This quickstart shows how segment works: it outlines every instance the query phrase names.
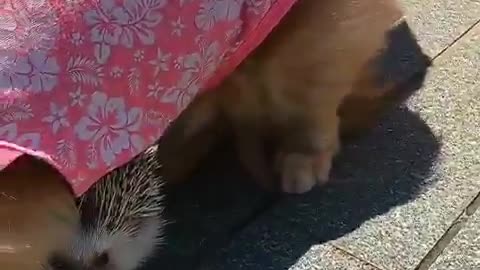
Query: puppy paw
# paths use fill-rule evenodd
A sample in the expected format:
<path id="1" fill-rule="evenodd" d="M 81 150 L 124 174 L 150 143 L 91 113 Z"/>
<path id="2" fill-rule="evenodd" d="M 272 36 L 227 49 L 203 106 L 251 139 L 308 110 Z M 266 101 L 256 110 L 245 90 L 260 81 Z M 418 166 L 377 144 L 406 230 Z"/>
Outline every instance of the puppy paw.
<path id="1" fill-rule="evenodd" d="M 302 194 L 308 192 L 316 185 L 322 186 L 328 182 L 331 166 L 331 157 L 328 155 L 320 154 L 316 155 L 312 155 L 297 153 L 289 153 L 280 158 L 281 187 L 283 192 L 294 194 Z"/>
<path id="2" fill-rule="evenodd" d="M 330 178 L 330 173 L 332 165 L 333 155 L 330 154 L 326 152 L 325 152 L 317 155 L 318 156 L 313 156 L 313 170 L 315 173 L 316 181 L 317 185 L 321 186 L 326 185 Z"/>

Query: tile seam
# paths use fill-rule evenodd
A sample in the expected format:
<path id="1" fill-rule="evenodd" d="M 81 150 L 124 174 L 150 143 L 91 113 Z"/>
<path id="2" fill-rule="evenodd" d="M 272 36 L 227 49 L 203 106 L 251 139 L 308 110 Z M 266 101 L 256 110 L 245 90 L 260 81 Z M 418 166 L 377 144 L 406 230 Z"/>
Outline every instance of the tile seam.
<path id="1" fill-rule="evenodd" d="M 475 22 L 459 35 L 451 42 L 447 45 L 434 56 L 432 58 L 432 62 L 441 56 L 447 51 L 454 46 L 474 28 L 479 25 L 480 25 L 480 19 L 479 19 Z"/>
<path id="2" fill-rule="evenodd" d="M 346 249 L 337 245 L 333 243 L 328 244 L 333 248 L 347 255 L 348 256 L 353 258 L 374 268 L 377 270 L 387 270 L 382 267 L 379 266 L 374 263 L 359 257 L 354 254 Z"/>
<path id="3" fill-rule="evenodd" d="M 445 233 L 441 237 L 423 258 L 420 262 L 415 268 L 415 270 L 428 270 L 437 260 L 444 251 L 461 231 L 467 223 L 475 211 L 479 208 L 480 204 L 480 191 L 477 195 L 472 198 L 468 204 L 452 223 Z"/>

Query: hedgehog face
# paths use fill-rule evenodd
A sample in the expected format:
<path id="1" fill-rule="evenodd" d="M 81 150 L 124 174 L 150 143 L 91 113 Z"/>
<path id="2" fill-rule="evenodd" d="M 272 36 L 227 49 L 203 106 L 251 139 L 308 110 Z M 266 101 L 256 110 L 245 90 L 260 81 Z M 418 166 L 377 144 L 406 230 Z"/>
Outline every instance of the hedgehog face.
<path id="1" fill-rule="evenodd" d="M 122 270 L 127 268 L 120 266 L 116 266 L 108 252 L 104 252 L 96 255 L 87 262 L 82 260 L 75 259 L 70 256 L 59 253 L 51 255 L 47 264 L 43 269 L 48 270 L 116 270 L 120 269 Z M 135 266 L 132 270 L 137 268 Z"/>
<path id="2" fill-rule="evenodd" d="M 87 230 L 81 229 L 68 251 L 63 251 L 52 253 L 45 268 L 47 270 L 136 270 L 147 258 L 151 256 L 159 242 L 163 224 L 159 218 L 148 218 L 135 223 L 136 227 L 135 233 L 119 231 L 113 232 L 92 227 Z"/>
<path id="3" fill-rule="evenodd" d="M 77 206 L 80 217 L 78 229 L 74 233 L 72 240 L 67 242 L 67 248 L 60 248 L 57 253 L 52 253 L 45 268 L 47 270 L 135 270 L 152 254 L 160 242 L 164 226 L 163 215 L 163 197 L 161 191 L 162 181 L 160 175 L 160 166 L 156 153 L 158 147 L 152 146 L 126 165 L 114 170 L 101 179 L 78 199 Z"/>
<path id="4" fill-rule="evenodd" d="M 51 255 L 45 268 L 47 270 L 108 270 L 113 268 L 110 265 L 110 261 L 109 254 L 107 253 L 98 254 L 89 265 L 85 265 L 79 261 L 71 258 L 60 253 L 56 253 Z"/>

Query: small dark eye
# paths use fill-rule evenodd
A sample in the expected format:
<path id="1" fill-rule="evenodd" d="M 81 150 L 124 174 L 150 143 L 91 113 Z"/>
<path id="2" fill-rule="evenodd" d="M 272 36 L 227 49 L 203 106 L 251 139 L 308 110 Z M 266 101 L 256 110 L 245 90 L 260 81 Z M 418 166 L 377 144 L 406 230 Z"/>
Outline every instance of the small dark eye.
<path id="1" fill-rule="evenodd" d="M 48 264 L 52 270 L 67 270 L 74 269 L 71 263 L 63 257 L 57 254 L 53 254 L 55 255 L 50 256 L 48 260 Z"/>
<path id="2" fill-rule="evenodd" d="M 108 265 L 110 259 L 108 253 L 106 252 L 104 252 L 100 254 L 95 258 L 94 263 L 95 267 L 106 267 L 104 266 Z"/>

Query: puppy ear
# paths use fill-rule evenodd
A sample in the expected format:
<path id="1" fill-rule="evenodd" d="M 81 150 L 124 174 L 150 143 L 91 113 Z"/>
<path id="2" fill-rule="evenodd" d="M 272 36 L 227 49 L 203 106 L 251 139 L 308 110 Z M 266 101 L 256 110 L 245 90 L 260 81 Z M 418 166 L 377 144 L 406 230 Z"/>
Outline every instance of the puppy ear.
<path id="1" fill-rule="evenodd" d="M 39 270 L 48 261 L 48 257 L 54 250 L 65 248 L 76 229 L 79 220 L 73 195 L 62 176 L 52 167 L 45 162 L 26 156 L 22 156 L 8 165 L 4 170 L 0 171 L 0 221 L 0 264 L 2 269 L 17 270 Z"/>

